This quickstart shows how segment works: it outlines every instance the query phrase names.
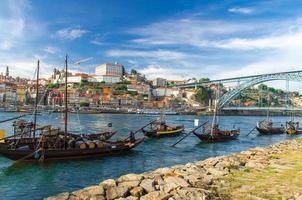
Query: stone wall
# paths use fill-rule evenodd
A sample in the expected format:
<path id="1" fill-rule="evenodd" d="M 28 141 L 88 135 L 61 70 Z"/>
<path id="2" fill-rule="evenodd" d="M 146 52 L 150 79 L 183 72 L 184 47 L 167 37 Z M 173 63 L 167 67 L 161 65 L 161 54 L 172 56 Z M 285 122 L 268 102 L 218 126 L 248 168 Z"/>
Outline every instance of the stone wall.
<path id="1" fill-rule="evenodd" d="M 148 200 L 185 200 L 198 199 L 202 200 L 223 199 L 232 199 L 221 192 L 222 185 L 227 185 L 223 178 L 237 171 L 243 172 L 247 169 L 256 169 L 260 170 L 273 163 L 276 155 L 294 151 L 302 151 L 302 139 L 284 141 L 264 148 L 255 148 L 227 156 L 214 157 L 205 160 L 187 164 L 174 166 L 170 168 L 160 168 L 154 171 L 137 174 L 130 174 L 122 176 L 115 180 L 111 179 L 106 180 L 97 185 L 89 187 L 76 191 L 62 193 L 56 196 L 45 198 L 48 200 L 60 200 L 83 199 L 109 199 Z M 295 199 L 302 198 L 302 190 L 301 192 L 290 198 Z M 262 199 L 257 197 L 252 197 L 249 199 Z"/>

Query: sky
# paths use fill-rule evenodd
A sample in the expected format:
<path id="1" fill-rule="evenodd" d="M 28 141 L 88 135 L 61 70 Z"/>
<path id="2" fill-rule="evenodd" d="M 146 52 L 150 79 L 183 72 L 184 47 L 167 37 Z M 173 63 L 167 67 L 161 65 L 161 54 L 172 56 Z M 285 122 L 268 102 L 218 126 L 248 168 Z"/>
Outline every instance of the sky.
<path id="1" fill-rule="evenodd" d="M 207 0 L 116 0 L 112 1 L 104 0 L 1 0 L 0 5 L 0 71 L 4 72 L 6 66 L 10 66 L 11 75 L 32 78 L 36 65 L 37 59 L 41 59 L 41 70 L 43 75 L 49 75 L 54 67 L 62 67 L 64 60 L 64 55 L 68 53 L 71 63 L 87 58 L 91 58 L 79 66 L 70 65 L 71 70 L 79 70 L 93 74 L 96 65 L 106 62 L 116 62 L 121 63 L 129 70 L 134 68 L 151 79 L 158 77 L 162 77 L 170 79 L 182 79 L 207 77 L 214 79 L 302 69 L 302 1 L 298 0 L 283 1 L 279 0 L 253 1 Z"/>

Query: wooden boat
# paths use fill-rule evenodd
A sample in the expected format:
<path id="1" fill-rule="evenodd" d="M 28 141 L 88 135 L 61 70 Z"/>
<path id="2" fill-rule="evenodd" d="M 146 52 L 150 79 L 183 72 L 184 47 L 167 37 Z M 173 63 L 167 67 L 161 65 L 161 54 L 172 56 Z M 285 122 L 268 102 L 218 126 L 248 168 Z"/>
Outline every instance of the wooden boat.
<path id="1" fill-rule="evenodd" d="M 222 142 L 236 139 L 240 133 L 240 129 L 228 130 L 220 130 L 218 121 L 217 112 L 217 107 L 218 101 L 219 91 L 220 90 L 216 91 L 216 99 L 214 109 L 214 113 L 212 123 L 210 127 L 207 123 L 204 126 L 203 124 L 203 129 L 201 133 L 198 133 L 197 130 L 192 131 L 194 135 L 198 137 L 202 142 Z"/>
<path id="2" fill-rule="evenodd" d="M 130 132 L 130 137 L 122 141 L 111 142 L 101 140 L 113 135 L 112 133 L 100 134 L 89 136 L 86 133 L 79 136 L 68 132 L 67 121 L 68 116 L 67 93 L 67 81 L 68 67 L 67 56 L 66 54 L 65 65 L 65 89 L 64 100 L 65 104 L 64 117 L 64 130 L 62 131 L 58 128 L 52 128 L 49 126 L 38 127 L 36 122 L 37 114 L 37 97 L 36 100 L 34 115 L 34 123 L 29 123 L 19 124 L 15 126 L 16 130 L 20 130 L 20 133 L 1 139 L 0 148 L 0 155 L 4 156 L 10 159 L 20 161 L 40 161 L 57 160 L 80 159 L 84 159 L 94 157 L 99 157 L 123 153 L 135 147 L 143 141 L 143 139 L 135 139 L 134 133 Z M 37 77 L 37 95 L 38 97 L 39 81 L 39 62 L 38 60 Z"/>
<path id="3" fill-rule="evenodd" d="M 259 134 L 263 135 L 278 134 L 283 134 L 285 131 L 285 129 L 281 123 L 281 126 L 279 127 L 273 127 L 273 124 L 271 120 L 262 120 L 264 121 L 259 121 L 256 126 L 256 128 L 259 133 Z"/>
<path id="4" fill-rule="evenodd" d="M 286 133 L 289 135 L 293 135 L 302 133 L 302 129 L 299 128 L 299 122 L 291 121 L 287 121 L 286 124 Z"/>
<path id="5" fill-rule="evenodd" d="M 173 136 L 178 135 L 182 133 L 184 129 L 184 126 L 182 125 L 174 126 L 170 126 L 168 125 L 164 122 L 155 122 L 150 124 L 150 128 L 148 129 L 142 128 L 142 132 L 143 132 L 145 136 L 150 137 L 156 137 Z"/>
<path id="6" fill-rule="evenodd" d="M 219 125 L 214 125 L 213 129 L 204 131 L 201 133 L 196 132 L 198 131 L 193 131 L 193 134 L 199 138 L 202 142 L 206 142 L 210 143 L 215 142 L 222 142 L 235 139 L 239 136 L 240 132 L 240 129 L 228 130 L 220 130 L 218 126 Z"/>
<path id="7" fill-rule="evenodd" d="M 5 143 L 1 143 L 0 148 L 0 154 L 10 159 L 20 161 L 44 161 L 59 160 L 76 159 L 97 158 L 110 155 L 123 153 L 130 150 L 135 147 L 142 142 L 143 138 L 133 140 L 110 142 L 104 142 L 100 143 L 99 141 L 94 143 L 94 148 L 91 148 L 92 145 L 85 144 L 85 149 L 83 146 L 77 145 L 73 146 L 69 145 L 64 147 L 64 143 L 60 143 L 57 147 L 50 147 L 47 138 L 43 147 L 43 142 L 41 142 L 41 147 L 37 148 L 34 144 L 33 146 L 29 145 L 19 146 L 15 148 L 11 148 L 10 144 Z"/>

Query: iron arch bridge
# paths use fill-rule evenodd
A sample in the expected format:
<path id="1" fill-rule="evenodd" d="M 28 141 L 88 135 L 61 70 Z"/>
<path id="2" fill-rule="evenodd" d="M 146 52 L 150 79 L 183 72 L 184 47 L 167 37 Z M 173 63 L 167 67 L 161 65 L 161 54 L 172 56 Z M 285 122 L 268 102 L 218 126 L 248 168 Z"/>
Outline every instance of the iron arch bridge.
<path id="1" fill-rule="evenodd" d="M 215 80 L 208 81 L 202 82 L 185 84 L 181 85 L 177 85 L 178 88 L 190 88 L 200 86 L 206 86 L 211 84 L 228 83 L 232 83 L 236 82 L 238 83 L 236 87 L 229 91 L 219 98 L 219 102 L 218 106 L 220 110 L 225 104 L 240 94 L 240 92 L 250 87 L 264 82 L 277 80 L 296 81 L 302 81 L 302 69 L 301 71 L 297 71 L 281 72 L 276 73 L 264 74 L 248 76 L 231 78 Z"/>

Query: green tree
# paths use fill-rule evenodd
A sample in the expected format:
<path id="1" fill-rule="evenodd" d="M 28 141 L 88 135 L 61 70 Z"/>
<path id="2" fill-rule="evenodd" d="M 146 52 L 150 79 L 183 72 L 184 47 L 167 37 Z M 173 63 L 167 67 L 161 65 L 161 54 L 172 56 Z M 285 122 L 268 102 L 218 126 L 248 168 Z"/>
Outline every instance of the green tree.
<path id="1" fill-rule="evenodd" d="M 90 103 L 85 101 L 81 101 L 83 102 L 80 102 L 80 107 L 89 107 Z"/>
<path id="2" fill-rule="evenodd" d="M 132 75 L 136 75 L 137 73 L 138 72 L 134 69 L 131 69 L 131 73 Z"/>
<path id="3" fill-rule="evenodd" d="M 208 100 L 209 96 L 209 92 L 206 88 L 202 87 L 198 89 L 195 95 L 197 101 L 200 102 L 206 102 L 204 101 Z"/>
<path id="4" fill-rule="evenodd" d="M 200 77 L 199 82 L 207 82 L 211 80 L 208 78 L 201 78 Z"/>

